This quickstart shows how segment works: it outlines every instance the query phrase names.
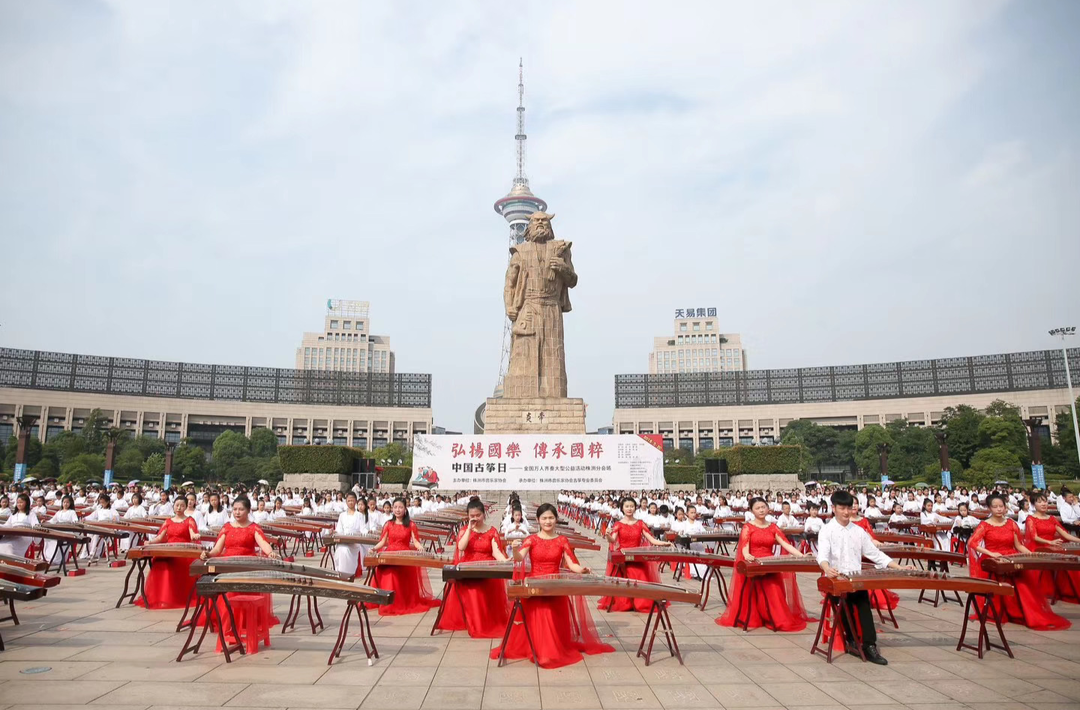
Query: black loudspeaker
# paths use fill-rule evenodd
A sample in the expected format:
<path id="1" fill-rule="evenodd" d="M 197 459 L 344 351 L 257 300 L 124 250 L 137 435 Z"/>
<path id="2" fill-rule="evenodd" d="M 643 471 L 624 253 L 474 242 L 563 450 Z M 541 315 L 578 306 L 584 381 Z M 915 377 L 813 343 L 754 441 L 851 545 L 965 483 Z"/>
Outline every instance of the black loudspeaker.
<path id="1" fill-rule="evenodd" d="M 725 489 L 729 487 L 728 463 L 724 458 L 705 458 L 705 469 L 704 484 L 706 489 L 714 490 L 717 489 Z"/>

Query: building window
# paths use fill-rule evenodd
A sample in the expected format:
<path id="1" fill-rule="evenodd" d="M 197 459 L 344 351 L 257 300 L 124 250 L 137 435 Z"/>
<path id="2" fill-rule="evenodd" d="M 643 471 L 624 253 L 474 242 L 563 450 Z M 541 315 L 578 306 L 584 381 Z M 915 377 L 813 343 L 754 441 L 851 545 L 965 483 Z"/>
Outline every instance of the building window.
<path id="1" fill-rule="evenodd" d="M 351 321 L 343 321 L 343 330 L 351 330 Z"/>
<path id="2" fill-rule="evenodd" d="M 709 331 L 713 330 L 713 322 L 706 322 L 706 323 L 705 327 L 707 331 Z"/>
<path id="3" fill-rule="evenodd" d="M 339 327 L 339 321 L 335 320 L 331 320 L 330 322 L 330 326 L 332 330 L 340 328 Z"/>
<path id="4" fill-rule="evenodd" d="M 687 324 L 685 323 L 680 323 L 679 326 L 679 331 L 682 332 L 686 332 L 687 330 Z"/>

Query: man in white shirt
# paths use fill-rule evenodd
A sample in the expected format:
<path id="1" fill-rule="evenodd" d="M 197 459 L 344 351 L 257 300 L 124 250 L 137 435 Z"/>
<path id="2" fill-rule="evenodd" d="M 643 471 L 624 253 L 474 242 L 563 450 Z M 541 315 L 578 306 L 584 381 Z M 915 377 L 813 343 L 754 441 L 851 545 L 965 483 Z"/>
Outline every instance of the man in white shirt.
<path id="1" fill-rule="evenodd" d="M 1080 502 L 1078 502 L 1076 494 L 1064 488 L 1063 494 L 1058 501 L 1058 510 L 1063 523 L 1065 524 L 1074 525 L 1080 524 Z"/>
<path id="2" fill-rule="evenodd" d="M 871 538 L 863 529 L 850 523 L 854 501 L 853 496 L 845 491 L 838 491 L 831 496 L 834 518 L 823 526 L 818 536 L 817 560 L 825 575 L 832 578 L 861 571 L 863 557 L 873 562 L 877 568 L 910 569 L 899 565 L 876 547 Z M 862 635 L 862 650 L 855 645 L 853 632 L 844 622 L 845 644 L 847 652 L 879 665 L 887 665 L 887 661 L 878 652 L 875 624 L 868 592 L 862 590 L 847 595 L 846 601 L 857 612 Z"/>

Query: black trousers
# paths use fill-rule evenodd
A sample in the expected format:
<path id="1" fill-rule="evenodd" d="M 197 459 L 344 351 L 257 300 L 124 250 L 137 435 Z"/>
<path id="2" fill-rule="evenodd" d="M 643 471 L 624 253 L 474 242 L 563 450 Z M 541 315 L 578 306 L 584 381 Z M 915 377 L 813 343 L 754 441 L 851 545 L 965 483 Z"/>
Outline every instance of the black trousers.
<path id="1" fill-rule="evenodd" d="M 846 602 L 851 608 L 861 631 L 863 645 L 876 644 L 877 640 L 875 624 L 869 593 L 865 591 L 857 591 L 846 595 Z M 846 642 L 852 643 L 855 636 L 852 629 L 848 628 L 847 619 L 842 616 Z"/>

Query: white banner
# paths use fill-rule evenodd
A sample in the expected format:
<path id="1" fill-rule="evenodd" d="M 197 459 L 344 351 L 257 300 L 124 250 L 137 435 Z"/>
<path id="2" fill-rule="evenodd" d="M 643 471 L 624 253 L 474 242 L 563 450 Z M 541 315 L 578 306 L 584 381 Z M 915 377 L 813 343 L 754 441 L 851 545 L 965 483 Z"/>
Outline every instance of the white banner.
<path id="1" fill-rule="evenodd" d="M 509 435 L 417 435 L 414 442 L 411 487 L 448 490 L 588 490 L 609 489 L 628 490 L 664 488 L 662 443 L 659 437 L 632 435 Z"/>

